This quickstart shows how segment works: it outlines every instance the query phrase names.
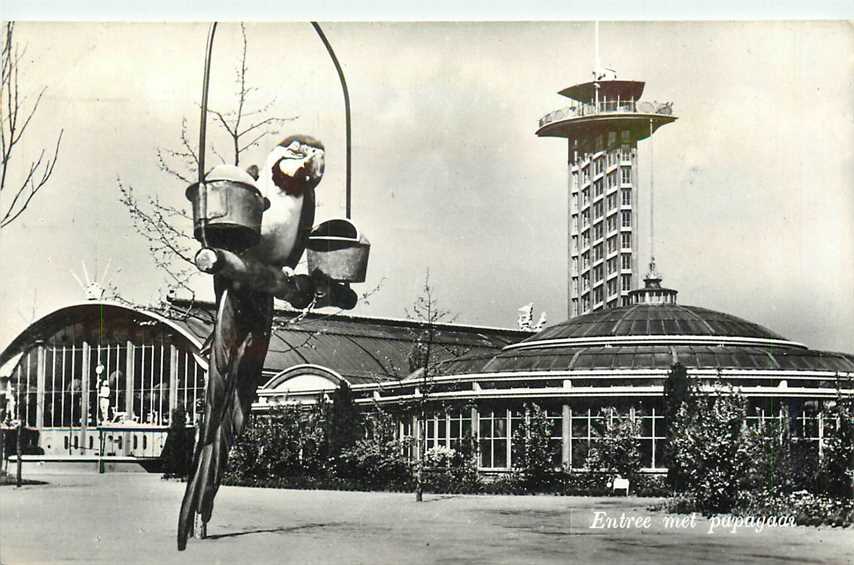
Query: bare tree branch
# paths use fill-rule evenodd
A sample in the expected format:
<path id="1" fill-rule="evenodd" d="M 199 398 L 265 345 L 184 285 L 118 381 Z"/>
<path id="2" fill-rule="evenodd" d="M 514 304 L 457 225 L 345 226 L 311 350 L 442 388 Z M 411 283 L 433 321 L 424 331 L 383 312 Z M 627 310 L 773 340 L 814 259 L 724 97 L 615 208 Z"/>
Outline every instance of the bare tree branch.
<path id="1" fill-rule="evenodd" d="M 63 130 L 59 132 L 52 156 L 46 158 L 46 149 L 42 148 L 37 159 L 23 169 L 27 171 L 23 180 L 16 183 L 9 183 L 9 169 L 15 153 L 15 148 L 22 139 L 38 109 L 47 87 L 41 89 L 28 110 L 25 105 L 25 100 L 20 93 L 20 68 L 24 51 L 18 48 L 14 41 L 14 22 L 6 22 L 3 29 L 2 48 L 2 62 L 0 66 L 0 107 L 4 110 L 0 119 L 0 162 L 2 166 L 0 173 L 0 202 L 12 192 L 10 204 L 0 206 L 0 229 L 8 226 L 24 213 L 38 192 L 46 187 L 54 171 L 60 148 Z"/>

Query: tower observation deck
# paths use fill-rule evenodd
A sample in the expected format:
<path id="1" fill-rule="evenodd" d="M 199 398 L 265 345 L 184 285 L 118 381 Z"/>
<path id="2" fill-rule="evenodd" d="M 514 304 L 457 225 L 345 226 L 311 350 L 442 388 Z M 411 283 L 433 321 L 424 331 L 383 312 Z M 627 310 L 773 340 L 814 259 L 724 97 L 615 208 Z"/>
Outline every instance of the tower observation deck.
<path id="1" fill-rule="evenodd" d="M 568 314 L 570 318 L 601 309 L 632 304 L 629 292 L 639 286 L 637 221 L 639 176 L 638 171 L 637 142 L 651 136 L 658 128 L 676 120 L 671 104 L 641 100 L 645 82 L 612 79 L 573 85 L 559 92 L 573 101 L 568 107 L 551 112 L 540 119 L 536 136 L 568 139 L 568 165 L 569 177 L 568 202 L 569 236 L 568 287 Z"/>

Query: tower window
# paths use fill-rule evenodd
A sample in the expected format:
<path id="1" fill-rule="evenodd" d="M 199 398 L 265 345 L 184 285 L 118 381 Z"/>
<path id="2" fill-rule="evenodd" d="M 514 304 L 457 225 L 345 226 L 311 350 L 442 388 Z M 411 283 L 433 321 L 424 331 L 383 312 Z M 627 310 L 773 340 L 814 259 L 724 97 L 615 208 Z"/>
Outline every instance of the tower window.
<path id="1" fill-rule="evenodd" d="M 621 234 L 622 248 L 626 249 L 630 249 L 632 245 L 632 234 L 629 232 L 625 232 Z"/>
<path id="2" fill-rule="evenodd" d="M 616 236 L 613 236 L 607 240 L 607 245 L 608 253 L 611 253 L 616 251 L 617 247 L 617 240 Z"/>
<path id="3" fill-rule="evenodd" d="M 621 280 L 621 287 L 623 291 L 629 291 L 631 288 L 631 275 L 622 275 Z"/>
<path id="4" fill-rule="evenodd" d="M 629 254 L 621 254 L 621 269 L 626 270 L 630 270 L 631 268 L 631 255 Z"/>
<path id="5" fill-rule="evenodd" d="M 631 211 L 629 210 L 624 210 L 621 212 L 622 220 L 622 226 L 625 227 L 631 227 L 632 223 Z"/>
<path id="6" fill-rule="evenodd" d="M 625 167 L 621 167 L 621 180 L 622 184 L 631 184 L 631 167 L 623 166 Z"/>
<path id="7" fill-rule="evenodd" d="M 631 189 L 623 189 L 622 192 L 622 205 L 627 206 L 631 206 L 631 201 L 632 197 L 631 193 Z"/>

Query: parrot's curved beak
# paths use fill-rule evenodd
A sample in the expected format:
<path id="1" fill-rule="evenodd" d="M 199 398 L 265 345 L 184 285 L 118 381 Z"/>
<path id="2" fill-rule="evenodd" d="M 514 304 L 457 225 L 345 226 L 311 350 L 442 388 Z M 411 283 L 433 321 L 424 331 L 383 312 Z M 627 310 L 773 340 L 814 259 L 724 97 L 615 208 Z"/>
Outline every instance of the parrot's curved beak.
<path id="1" fill-rule="evenodd" d="M 275 182 L 289 194 L 297 194 L 309 189 L 313 189 L 321 180 L 325 170 L 325 160 L 324 151 L 307 145 L 296 147 L 288 147 L 286 155 L 277 162 L 274 168 L 274 179 L 282 182 Z"/>

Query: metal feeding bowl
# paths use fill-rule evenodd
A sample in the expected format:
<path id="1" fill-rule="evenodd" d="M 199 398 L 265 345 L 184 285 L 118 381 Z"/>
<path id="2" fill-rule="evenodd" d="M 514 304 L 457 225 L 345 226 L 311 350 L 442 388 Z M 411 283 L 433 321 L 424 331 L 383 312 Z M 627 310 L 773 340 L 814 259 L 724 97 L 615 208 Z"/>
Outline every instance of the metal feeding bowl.
<path id="1" fill-rule="evenodd" d="M 344 282 L 365 282 L 370 247 L 370 243 L 349 219 L 334 219 L 322 223 L 314 228 L 310 234 L 307 245 L 307 257 L 309 274 L 319 271 L 332 280 Z"/>
<path id="2" fill-rule="evenodd" d="M 257 189 L 254 179 L 246 172 L 236 166 L 228 165 L 217 165 L 206 175 L 205 184 L 207 188 L 207 205 L 203 218 L 200 206 L 199 183 L 194 183 L 186 189 L 186 196 L 192 203 L 195 238 L 201 241 L 203 224 L 208 246 L 240 251 L 247 249 L 257 244 L 260 238 L 262 215 L 271 203 Z"/>

